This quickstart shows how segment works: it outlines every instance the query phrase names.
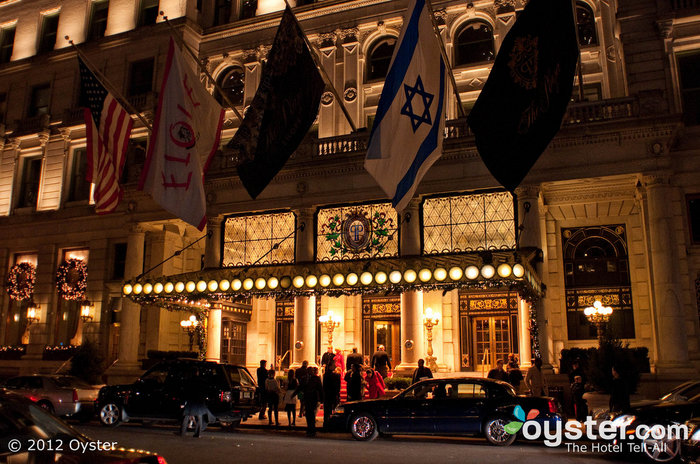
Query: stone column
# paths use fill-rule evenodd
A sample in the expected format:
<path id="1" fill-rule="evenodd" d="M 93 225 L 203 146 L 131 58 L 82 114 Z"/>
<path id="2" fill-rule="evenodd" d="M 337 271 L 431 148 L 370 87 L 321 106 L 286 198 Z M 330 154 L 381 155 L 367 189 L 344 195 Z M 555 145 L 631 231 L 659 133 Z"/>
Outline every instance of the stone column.
<path id="1" fill-rule="evenodd" d="M 124 297 L 122 307 L 119 340 L 119 353 L 118 360 L 114 367 L 115 371 L 124 376 L 128 376 L 128 371 L 136 374 L 140 367 L 138 363 L 138 353 L 140 329 L 140 306 L 129 299 Z M 145 231 L 138 225 L 134 225 L 130 231 L 128 237 L 125 270 L 125 280 L 133 279 L 143 272 L 143 264 Z"/>
<path id="2" fill-rule="evenodd" d="M 222 310 L 213 308 L 208 311 L 206 338 L 207 336 L 206 355 L 206 360 L 209 361 L 220 362 L 221 342 L 222 316 Z"/>
<path id="3" fill-rule="evenodd" d="M 652 295 L 653 314 L 656 324 L 656 339 L 657 347 L 656 364 L 657 372 L 681 371 L 689 367 L 688 345 L 685 316 L 681 300 L 681 287 L 679 279 L 677 244 L 669 206 L 674 200 L 673 189 L 667 176 L 648 176 L 643 179 L 646 191 L 647 207 L 648 246 L 651 261 Z"/>
<path id="4" fill-rule="evenodd" d="M 420 198 L 414 198 L 409 203 L 401 215 L 402 220 L 400 234 L 400 250 L 401 256 L 416 256 L 421 254 L 420 244 L 421 242 L 421 232 L 419 216 L 419 212 Z"/>
<path id="5" fill-rule="evenodd" d="M 426 357 L 425 349 L 423 323 L 423 295 L 422 291 L 409 291 L 401 294 L 401 362 L 398 366 L 394 366 L 395 371 L 402 375 L 411 374 L 417 366 L 417 362 L 419 358 Z"/>
<path id="6" fill-rule="evenodd" d="M 530 367 L 532 364 L 531 345 L 530 341 L 529 318 L 530 303 L 523 299 L 520 299 L 518 309 L 518 321 L 519 325 L 518 330 L 520 367 Z"/>
<path id="7" fill-rule="evenodd" d="M 207 238 L 205 242 L 204 268 L 218 268 L 222 267 L 222 239 L 221 235 L 223 216 L 215 216 L 207 219 Z"/>
<path id="8" fill-rule="evenodd" d="M 305 359 L 311 365 L 316 365 L 316 297 L 299 296 L 294 298 L 294 336 L 292 352 L 292 368 L 298 368 Z M 297 226 L 301 228 L 296 232 L 296 262 L 300 263 L 313 261 L 314 242 L 313 209 L 308 208 L 295 211 L 297 216 Z"/>

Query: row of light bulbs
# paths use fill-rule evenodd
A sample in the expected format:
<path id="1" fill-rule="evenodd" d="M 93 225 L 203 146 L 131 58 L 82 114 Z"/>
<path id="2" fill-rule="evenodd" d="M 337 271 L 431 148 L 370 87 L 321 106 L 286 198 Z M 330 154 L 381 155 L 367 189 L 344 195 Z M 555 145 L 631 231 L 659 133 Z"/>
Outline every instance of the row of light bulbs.
<path id="1" fill-rule="evenodd" d="M 299 275 L 293 277 L 287 276 L 279 278 L 273 276 L 266 278 L 261 277 L 256 279 L 250 278 L 229 280 L 225 279 L 221 280 L 177 282 L 134 284 L 126 283 L 123 288 L 123 294 L 130 295 L 172 293 L 192 293 L 240 291 L 249 291 L 254 289 L 261 290 L 267 289 L 271 290 L 295 288 L 300 289 L 305 286 L 310 289 L 319 286 L 325 288 L 332 284 L 336 287 L 361 285 L 367 286 L 375 282 L 380 285 L 387 283 L 398 284 L 403 281 L 409 284 L 419 281 L 426 284 L 432 280 L 439 282 L 443 282 L 447 280 L 458 281 L 465 277 L 469 280 L 477 280 L 480 276 L 486 279 L 491 279 L 497 274 L 504 279 L 512 276 L 519 278 L 524 276 L 525 270 L 522 264 L 509 265 L 505 262 L 495 267 L 489 263 L 479 268 L 473 264 L 463 269 L 457 266 L 447 269 L 440 267 L 432 271 L 426 268 L 417 271 L 410 269 L 403 271 L 394 270 L 388 273 L 381 271 L 374 273 L 367 271 L 358 274 L 351 272 L 346 275 L 339 273 L 332 276 L 325 274 L 318 276 L 311 274 L 306 277 Z"/>

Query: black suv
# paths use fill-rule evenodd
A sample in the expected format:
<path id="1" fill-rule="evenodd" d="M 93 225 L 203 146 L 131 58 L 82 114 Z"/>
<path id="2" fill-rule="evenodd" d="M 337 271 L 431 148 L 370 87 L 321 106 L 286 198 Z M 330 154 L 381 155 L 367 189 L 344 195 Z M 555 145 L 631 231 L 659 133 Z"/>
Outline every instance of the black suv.
<path id="1" fill-rule="evenodd" d="M 255 382 L 245 367 L 212 362 L 184 359 L 159 362 L 133 384 L 105 386 L 100 391 L 95 405 L 101 424 L 108 426 L 116 426 L 122 421 L 128 421 L 134 419 L 154 421 L 181 420 L 185 402 L 185 395 L 188 382 L 197 371 L 203 378 L 198 384 L 203 385 L 206 390 L 203 394 L 209 409 L 220 423 L 235 426 L 259 411 Z"/>

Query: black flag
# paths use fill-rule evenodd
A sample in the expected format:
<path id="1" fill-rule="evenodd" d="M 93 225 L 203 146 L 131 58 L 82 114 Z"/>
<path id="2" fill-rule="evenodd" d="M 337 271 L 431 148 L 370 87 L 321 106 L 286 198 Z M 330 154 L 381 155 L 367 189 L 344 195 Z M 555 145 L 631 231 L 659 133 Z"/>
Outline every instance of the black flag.
<path id="1" fill-rule="evenodd" d="M 578 54 L 578 48 L 571 0 L 530 0 L 504 40 L 487 81 L 468 118 L 468 122 L 475 136 L 476 145 L 483 161 L 493 176 L 508 190 L 513 192 L 527 174 L 559 129 L 572 93 L 573 81 Z"/>
<path id="2" fill-rule="evenodd" d="M 321 96 L 325 86 L 304 39 L 302 31 L 288 6 L 284 13 L 262 74 L 260 84 L 242 123 L 227 147 L 233 151 L 232 155 L 242 160 L 238 168 L 238 174 L 244 186 L 252 198 L 256 198 L 281 169 L 307 133 L 317 115 Z"/>

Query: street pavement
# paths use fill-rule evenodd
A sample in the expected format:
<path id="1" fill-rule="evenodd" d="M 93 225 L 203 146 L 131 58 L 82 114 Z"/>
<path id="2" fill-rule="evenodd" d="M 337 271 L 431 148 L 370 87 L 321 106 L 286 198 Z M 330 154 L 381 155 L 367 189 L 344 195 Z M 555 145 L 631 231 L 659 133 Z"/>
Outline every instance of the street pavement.
<path id="1" fill-rule="evenodd" d="M 463 463 L 551 463 L 574 464 L 624 462 L 624 457 L 618 454 L 584 453 L 575 453 L 567 451 L 566 447 L 549 448 L 540 443 L 534 443 L 520 440 L 508 447 L 488 446 L 483 438 L 456 438 L 395 436 L 391 438 L 379 438 L 371 442 L 359 442 L 352 439 L 349 434 L 319 432 L 315 438 L 306 437 L 304 431 L 305 420 L 297 418 L 297 427 L 292 429 L 283 426 L 278 429 L 268 427 L 266 421 L 251 420 L 233 431 L 225 430 L 215 426 L 210 428 L 199 438 L 177 436 L 177 427 L 173 425 L 159 425 L 123 424 L 115 428 L 106 428 L 95 423 L 75 426 L 83 433 L 94 440 L 117 441 L 120 446 L 157 452 L 166 458 L 169 464 L 212 463 L 309 463 L 355 464 L 360 463 L 434 464 Z M 282 423 L 286 424 L 286 415 Z"/>

